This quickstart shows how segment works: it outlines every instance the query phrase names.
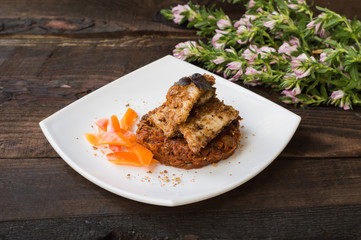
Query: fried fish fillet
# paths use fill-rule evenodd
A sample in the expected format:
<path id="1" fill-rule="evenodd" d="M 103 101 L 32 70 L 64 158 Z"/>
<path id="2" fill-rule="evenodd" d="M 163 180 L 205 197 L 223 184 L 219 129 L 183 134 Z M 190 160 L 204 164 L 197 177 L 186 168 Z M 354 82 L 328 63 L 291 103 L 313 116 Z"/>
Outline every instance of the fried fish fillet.
<path id="1" fill-rule="evenodd" d="M 165 136 L 169 137 L 173 137 L 176 133 L 179 125 L 187 120 L 188 116 L 194 105 L 199 105 L 207 102 L 209 98 L 214 97 L 215 91 L 200 89 L 193 82 L 189 84 L 184 86 L 178 85 L 174 85 L 168 90 L 166 98 L 166 102 L 159 107 L 149 113 L 149 120 L 155 125 L 163 131 Z M 203 77 L 212 85 L 214 85 L 215 81 L 214 77 L 204 74 Z"/>
<path id="2" fill-rule="evenodd" d="M 189 147 L 193 153 L 199 152 L 203 148 L 222 131 L 223 128 L 228 125 L 234 120 L 238 118 L 239 112 L 232 107 L 225 104 L 216 98 L 215 97 L 210 99 L 202 105 L 195 107 L 192 111 L 186 122 L 180 124 L 179 130 L 183 135 L 186 140 Z"/>

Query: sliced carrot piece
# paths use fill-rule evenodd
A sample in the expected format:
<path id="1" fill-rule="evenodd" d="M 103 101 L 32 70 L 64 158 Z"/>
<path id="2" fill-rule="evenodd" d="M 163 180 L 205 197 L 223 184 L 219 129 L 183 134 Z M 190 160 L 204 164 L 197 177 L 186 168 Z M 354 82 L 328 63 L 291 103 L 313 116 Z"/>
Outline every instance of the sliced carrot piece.
<path id="1" fill-rule="evenodd" d="M 107 159 L 111 162 L 118 165 L 124 165 L 135 166 L 139 167 L 142 166 L 138 159 L 138 157 L 135 153 L 131 152 L 118 152 L 114 153 L 110 153 L 106 155 Z"/>
<path id="2" fill-rule="evenodd" d="M 122 133 L 118 132 L 100 132 L 98 133 L 86 133 L 85 136 L 88 141 L 93 145 L 104 145 L 102 144 L 118 145 L 130 146 L 132 145 L 131 143 Z"/>
<path id="3" fill-rule="evenodd" d="M 124 130 L 128 130 L 131 126 L 134 121 L 138 116 L 138 115 L 133 109 L 129 108 L 128 108 L 126 112 L 122 118 L 121 121 L 121 125 Z"/>
<path id="4" fill-rule="evenodd" d="M 137 143 L 133 143 L 130 147 L 126 146 L 129 151 L 134 152 L 137 156 L 139 161 L 143 167 L 148 167 L 150 164 L 153 158 L 153 153 L 149 150 L 141 145 Z"/>
<path id="5" fill-rule="evenodd" d="M 120 132 L 121 130 L 120 124 L 117 116 L 116 115 L 112 115 L 110 118 L 109 124 L 107 132 Z"/>
<path id="6" fill-rule="evenodd" d="M 129 131 L 124 131 L 123 135 L 132 143 L 135 143 L 136 141 L 136 136 L 133 132 Z"/>
<path id="7" fill-rule="evenodd" d="M 107 130 L 107 128 L 109 120 L 106 118 L 101 118 L 103 119 L 98 119 L 94 120 L 94 122 L 101 130 L 106 132 Z"/>
<path id="8" fill-rule="evenodd" d="M 121 152 L 122 150 L 122 146 L 118 145 L 109 145 L 109 149 L 114 152 Z"/>
<path id="9" fill-rule="evenodd" d="M 154 164 L 159 162 L 159 161 L 153 158 L 152 159 L 150 163 L 150 165 Z"/>

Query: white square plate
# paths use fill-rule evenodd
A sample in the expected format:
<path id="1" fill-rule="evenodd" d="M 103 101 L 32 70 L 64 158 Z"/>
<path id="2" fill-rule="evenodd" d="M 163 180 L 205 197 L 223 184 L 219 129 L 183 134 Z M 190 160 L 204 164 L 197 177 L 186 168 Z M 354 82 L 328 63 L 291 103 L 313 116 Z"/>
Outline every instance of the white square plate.
<path id="1" fill-rule="evenodd" d="M 216 196 L 240 186 L 263 170 L 278 156 L 288 143 L 299 125 L 301 118 L 293 113 L 270 101 L 248 90 L 189 63 L 177 59 L 171 56 L 166 56 L 112 82 L 69 105 L 40 122 L 40 126 L 47 139 L 60 156 L 77 172 L 97 185 L 111 192 L 127 198 L 146 203 L 167 206 L 174 206 L 192 203 Z M 124 114 L 128 104 L 141 116 L 164 102 L 167 89 L 182 77 L 190 75 L 197 72 L 202 74 L 206 73 L 212 75 L 216 78 L 216 92 L 219 98 L 239 111 L 244 127 L 240 129 L 243 135 L 239 146 L 232 156 L 220 162 L 215 166 L 210 165 L 200 169 L 188 170 L 174 168 L 157 164 L 151 170 L 142 168 L 115 165 L 109 162 L 98 152 L 93 149 L 84 137 L 84 133 L 97 131 L 91 127 L 94 119 L 108 117 L 115 113 L 119 117 Z"/>

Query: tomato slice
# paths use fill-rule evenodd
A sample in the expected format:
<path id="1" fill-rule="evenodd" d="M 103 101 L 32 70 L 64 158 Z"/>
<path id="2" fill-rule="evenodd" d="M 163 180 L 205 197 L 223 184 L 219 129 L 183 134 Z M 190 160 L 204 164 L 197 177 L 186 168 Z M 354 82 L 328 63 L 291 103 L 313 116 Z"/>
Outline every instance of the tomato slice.
<path id="1" fill-rule="evenodd" d="M 106 132 L 107 130 L 107 128 L 109 120 L 106 118 L 101 118 L 103 119 L 98 119 L 94 120 L 94 122 L 102 131 Z"/>
<path id="2" fill-rule="evenodd" d="M 131 143 L 122 133 L 118 132 L 100 132 L 98 133 L 86 133 L 85 136 L 88 141 L 93 145 L 97 146 L 98 145 L 110 144 L 111 145 L 120 145 L 129 146 L 133 145 Z"/>
<path id="3" fill-rule="evenodd" d="M 122 118 L 120 122 L 121 122 L 121 125 L 124 130 L 128 130 L 130 128 L 134 121 L 138 116 L 136 112 L 133 109 L 129 108 L 128 108 L 126 112 Z"/>

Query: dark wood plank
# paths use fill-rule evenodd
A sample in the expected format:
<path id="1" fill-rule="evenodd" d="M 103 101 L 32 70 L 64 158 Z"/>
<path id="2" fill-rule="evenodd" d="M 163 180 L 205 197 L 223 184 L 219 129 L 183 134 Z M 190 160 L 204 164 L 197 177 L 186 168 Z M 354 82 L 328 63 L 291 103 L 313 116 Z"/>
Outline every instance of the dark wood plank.
<path id="1" fill-rule="evenodd" d="M 174 6 L 180 3 L 184 4 L 188 1 L 158 1 L 152 0 L 118 1 L 114 0 L 96 1 L 90 1 L 80 0 L 75 3 L 69 0 L 63 0 L 59 1 L 51 0 L 45 1 L 37 0 L 29 2 L 21 0 L 10 1 L 2 0 L 0 3 L 3 7 L 0 16 L 0 23 L 2 27 L 0 34 L 14 34 L 18 33 L 35 34 L 60 34 L 79 35 L 96 34 L 111 37 L 134 33 L 147 33 L 156 32 L 159 34 L 166 34 L 171 31 L 174 34 L 194 34 L 194 30 L 188 30 L 170 22 L 165 20 L 159 13 L 161 9 Z M 243 6 L 226 4 L 219 0 L 216 1 L 204 0 L 198 2 L 209 7 L 216 2 L 219 7 L 224 8 L 229 14 L 235 18 L 239 17 L 239 13 L 244 11 Z"/>
<path id="2" fill-rule="evenodd" d="M 132 32 L 145 33 L 155 32 L 165 34 L 171 32 L 174 34 L 194 34 L 194 31 L 183 28 L 163 19 L 158 12 L 162 9 L 188 2 L 183 0 L 161 1 L 150 0 L 146 1 L 139 0 L 131 1 L 112 0 L 98 1 L 89 1 L 81 0 L 77 1 L 63 0 L 60 1 L 52 0 L 43 1 L 39 0 L 28 1 L 24 0 L 1 0 L 0 3 L 2 7 L 0 14 L 0 35 L 24 33 L 29 34 L 57 34 L 80 35 L 96 34 L 110 37 L 114 37 L 132 33 Z M 326 7 L 352 18 L 360 13 L 361 8 L 357 0 L 333 1 L 329 0 L 315 0 L 315 5 Z M 196 2 L 209 7 L 216 2 L 217 7 L 221 7 L 232 19 L 238 19 L 244 11 L 244 7 L 240 4 L 233 5 L 225 3 L 220 0 L 215 1 L 205 0 L 201 0 Z"/>
<path id="3" fill-rule="evenodd" d="M 300 159 L 289 161 L 278 159 L 259 175 L 245 184 L 227 193 L 212 199 L 188 205 L 171 208 L 155 206 L 141 203 L 126 199 L 106 191 L 87 180 L 74 171 L 63 161 L 59 158 L 43 158 L 41 159 L 0 159 L 0 181 L 2 192 L 0 199 L 0 221 L 47 218 L 57 218 L 75 216 L 112 215 L 117 214 L 134 216 L 145 214 L 156 216 L 163 213 L 172 214 L 180 214 L 193 211 L 227 215 L 231 211 L 245 210 L 250 211 L 277 209 L 283 209 L 353 205 L 359 205 L 361 201 L 361 175 L 361 158 L 341 159 Z"/>
<path id="4" fill-rule="evenodd" d="M 1 82 L 5 81 L 7 77 L 24 78 L 28 77 L 57 78 L 69 78 L 70 81 L 77 77 L 83 76 L 106 77 L 111 81 L 139 67 L 168 54 L 171 54 L 174 47 L 177 43 L 189 39 L 186 37 L 163 37 L 155 35 L 147 36 L 123 37 L 119 39 L 112 40 L 104 39 L 70 39 L 59 37 L 52 37 L 46 38 L 40 37 L 30 38 L 0 39 L 0 49 L 4 49 L 3 61 L 0 67 L 1 75 Z"/>
<path id="5" fill-rule="evenodd" d="M 341 206 L 304 208 L 285 210 L 269 210 L 249 211 L 241 209 L 230 211 L 206 211 L 198 210 L 171 213 L 170 209 L 163 209 L 162 213 L 154 214 L 145 212 L 135 215 L 127 215 L 95 216 L 69 218 L 14 221 L 7 221 L 0 223 L 0 239 L 30 239 L 88 239 L 111 240 L 122 239 L 126 240 L 145 239 L 173 239 L 186 240 L 209 239 L 349 239 L 361 239 L 361 205 L 357 206 Z"/>

